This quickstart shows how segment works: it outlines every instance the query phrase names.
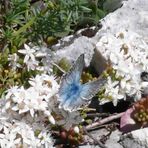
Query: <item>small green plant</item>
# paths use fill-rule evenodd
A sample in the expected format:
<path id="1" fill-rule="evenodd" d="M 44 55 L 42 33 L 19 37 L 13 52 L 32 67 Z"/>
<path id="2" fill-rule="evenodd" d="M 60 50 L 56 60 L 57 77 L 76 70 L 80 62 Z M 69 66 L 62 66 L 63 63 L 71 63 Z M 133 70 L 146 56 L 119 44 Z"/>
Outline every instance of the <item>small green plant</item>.
<path id="1" fill-rule="evenodd" d="M 64 141 L 63 147 L 64 146 L 66 146 L 64 145 L 71 147 L 75 147 L 81 143 L 82 143 L 84 139 L 83 136 L 84 133 L 82 128 L 79 128 L 80 132 L 79 130 L 79 133 L 76 133 L 74 129 L 74 127 L 72 127 L 68 130 L 67 130 L 63 128 L 60 129 L 60 132 L 58 132 L 57 131 L 56 136 L 58 136 L 58 138 L 59 138 Z"/>
<path id="2" fill-rule="evenodd" d="M 62 58 L 58 63 L 57 65 L 61 68 L 66 72 L 68 72 L 68 70 L 69 70 L 71 66 L 69 62 L 66 58 Z M 56 75 L 61 76 L 63 73 L 55 66 L 53 66 L 53 71 Z"/>
<path id="3" fill-rule="evenodd" d="M 134 104 L 134 110 L 132 114 L 132 116 L 136 122 L 141 124 L 142 127 L 148 124 L 148 107 L 147 109 L 148 105 L 148 97 L 144 97 L 146 98 L 141 98 L 141 100 L 140 100 Z"/>
<path id="4" fill-rule="evenodd" d="M 9 57 L 8 52 L 4 51 L 6 52 L 0 53 L 0 96 L 8 89 L 13 86 L 18 86 L 22 85 L 26 87 L 28 86 L 28 82 L 29 78 L 35 76 L 35 75 L 41 73 L 37 70 L 29 70 L 28 72 L 27 67 L 25 64 L 24 65 L 22 59 L 19 58 L 18 61 L 18 63 L 16 63 L 15 67 L 17 68 L 14 68 L 11 64 L 13 63 L 9 61 Z M 17 67 L 16 65 L 18 65 L 16 64 L 20 65 L 20 67 Z"/>
<path id="5" fill-rule="evenodd" d="M 92 76 L 92 74 L 88 72 L 83 71 L 81 78 L 82 83 L 85 83 L 96 80 L 97 78 Z"/>
<path id="6" fill-rule="evenodd" d="M 8 59 L 10 54 L 18 53 L 16 52 L 23 47 L 24 43 L 32 42 L 34 45 L 46 43 L 49 47 L 50 46 L 56 43 L 58 39 L 64 36 L 72 33 L 76 31 L 80 26 L 85 27 L 88 25 L 96 25 L 100 18 L 104 17 L 106 13 L 103 10 L 103 0 L 99 1 L 97 0 L 93 1 L 89 0 L 45 0 L 44 2 L 39 0 L 35 2 L 30 0 L 13 0 L 7 1 L 3 0 L 1 1 L 0 10 L 0 47 L 1 51 L 0 56 L 0 75 L 1 73 L 0 82 L 0 96 L 8 87 L 15 85 L 27 85 L 27 81 L 30 76 L 35 75 L 36 71 L 27 71 L 27 70 L 20 56 L 19 61 L 20 67 L 15 70 L 9 66 L 10 62 Z M 70 65 L 63 59 L 59 62 L 59 66 L 60 66 L 66 71 L 69 69 Z M 55 67 L 54 72 L 58 74 L 60 73 Z M 86 74 L 85 78 L 86 77 L 92 77 Z M 24 78 L 28 78 L 24 81 L 23 83 Z"/>
<path id="7" fill-rule="evenodd" d="M 71 33 L 79 29 L 79 26 L 85 27 L 87 25 L 95 25 L 98 23 L 99 19 L 105 16 L 106 12 L 103 11 L 102 2 L 97 0 L 93 1 L 87 0 L 58 0 L 54 1 L 54 0 L 39 1 L 35 2 L 28 0 L 12 0 L 8 1 L 2 0 L 2 4 L 0 7 L 1 16 L 1 20 L 0 24 L 1 28 L 0 32 L 1 36 L 0 41 L 2 50 L 7 45 L 12 53 L 16 52 L 18 48 L 22 46 L 26 42 L 33 42 L 38 45 L 42 41 L 43 41 L 50 45 L 49 37 L 55 40 Z"/>

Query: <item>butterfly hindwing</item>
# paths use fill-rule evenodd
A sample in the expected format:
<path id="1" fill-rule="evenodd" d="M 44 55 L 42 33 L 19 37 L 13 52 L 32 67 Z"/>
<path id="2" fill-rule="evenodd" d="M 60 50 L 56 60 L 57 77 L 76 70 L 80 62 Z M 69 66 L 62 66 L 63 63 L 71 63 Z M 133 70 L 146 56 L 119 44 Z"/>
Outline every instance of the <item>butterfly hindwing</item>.
<path id="1" fill-rule="evenodd" d="M 107 79 L 101 77 L 101 78 L 98 79 L 94 81 L 86 83 L 87 84 L 83 84 L 82 90 L 80 95 L 83 100 L 89 100 L 93 97 L 98 93 L 100 88 L 106 83 Z"/>

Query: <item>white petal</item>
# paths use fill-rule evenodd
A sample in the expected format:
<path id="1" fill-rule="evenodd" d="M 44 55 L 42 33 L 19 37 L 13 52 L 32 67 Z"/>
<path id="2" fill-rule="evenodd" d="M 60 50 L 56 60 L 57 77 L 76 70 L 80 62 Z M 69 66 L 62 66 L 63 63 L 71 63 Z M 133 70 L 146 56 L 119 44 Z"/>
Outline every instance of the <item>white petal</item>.
<path id="1" fill-rule="evenodd" d="M 54 125 L 55 125 L 55 118 L 54 120 L 53 116 L 49 116 L 48 118 L 50 122 Z"/>
<path id="2" fill-rule="evenodd" d="M 9 100 L 5 105 L 5 106 L 6 111 L 9 107 L 10 109 L 10 105 L 11 103 Z"/>
<path id="3" fill-rule="evenodd" d="M 26 44 L 24 44 L 25 49 L 27 50 L 31 50 L 29 46 Z"/>
<path id="4" fill-rule="evenodd" d="M 31 60 L 35 62 L 36 60 L 35 61 L 35 56 L 32 54 L 30 54 Z"/>
<path id="5" fill-rule="evenodd" d="M 26 50 L 18 50 L 18 52 L 24 55 L 28 54 L 27 53 Z"/>
<path id="6" fill-rule="evenodd" d="M 16 111 L 19 110 L 18 106 L 14 106 L 13 108 L 12 106 L 12 110 Z"/>
<path id="7" fill-rule="evenodd" d="M 29 59 L 29 56 L 27 54 L 24 59 L 24 63 L 27 63 Z"/>
<path id="8" fill-rule="evenodd" d="M 126 82 L 123 80 L 122 79 L 120 84 L 122 89 L 124 89 L 126 85 Z"/>
<path id="9" fill-rule="evenodd" d="M 33 118 L 34 116 L 34 109 L 30 109 L 30 113 Z"/>
<path id="10" fill-rule="evenodd" d="M 19 138 L 14 141 L 15 144 L 19 144 L 21 140 L 21 138 Z"/>

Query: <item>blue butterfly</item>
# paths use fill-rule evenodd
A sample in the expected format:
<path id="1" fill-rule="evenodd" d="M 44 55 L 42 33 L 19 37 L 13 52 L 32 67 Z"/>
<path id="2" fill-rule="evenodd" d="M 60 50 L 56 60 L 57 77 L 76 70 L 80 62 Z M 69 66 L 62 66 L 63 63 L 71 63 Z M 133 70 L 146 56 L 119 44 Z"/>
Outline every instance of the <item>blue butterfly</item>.
<path id="1" fill-rule="evenodd" d="M 70 71 L 66 73 L 63 77 L 61 81 L 59 92 L 59 100 L 60 102 L 59 107 L 64 109 L 66 110 L 73 111 L 78 109 L 78 107 L 79 107 L 87 102 L 97 93 L 100 88 L 101 87 L 105 84 L 106 80 L 107 79 L 101 78 L 99 79 L 94 81 L 83 84 L 80 83 L 80 80 L 82 72 L 84 65 L 84 54 L 83 54 L 81 55 L 80 55 L 70 70 Z"/>

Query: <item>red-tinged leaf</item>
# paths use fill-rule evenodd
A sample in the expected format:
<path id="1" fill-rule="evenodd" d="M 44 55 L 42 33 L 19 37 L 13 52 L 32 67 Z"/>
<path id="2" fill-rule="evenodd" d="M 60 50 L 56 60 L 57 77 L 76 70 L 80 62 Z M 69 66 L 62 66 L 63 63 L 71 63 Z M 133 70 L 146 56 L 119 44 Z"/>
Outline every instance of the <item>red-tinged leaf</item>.
<path id="1" fill-rule="evenodd" d="M 129 108 L 123 115 L 120 120 L 120 130 L 125 133 L 130 132 L 130 131 L 135 130 L 141 127 L 140 126 L 140 125 L 134 121 L 133 117 L 132 119 L 132 114 L 134 110 L 133 108 Z"/>

